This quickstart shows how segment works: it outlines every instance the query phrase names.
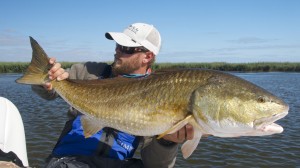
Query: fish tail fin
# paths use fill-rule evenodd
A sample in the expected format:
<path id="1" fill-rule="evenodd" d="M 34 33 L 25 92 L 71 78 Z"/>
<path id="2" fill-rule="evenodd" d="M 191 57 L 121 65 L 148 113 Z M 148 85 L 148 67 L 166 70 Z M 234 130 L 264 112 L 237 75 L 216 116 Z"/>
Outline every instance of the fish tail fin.
<path id="1" fill-rule="evenodd" d="M 22 77 L 16 80 L 17 83 L 27 84 L 36 85 L 41 85 L 49 81 L 48 74 L 48 72 L 52 65 L 49 63 L 49 59 L 47 55 L 42 48 L 37 42 L 37 41 L 30 37 L 31 46 L 33 51 L 32 54 L 32 58 L 31 62 L 28 67 L 26 71 Z"/>

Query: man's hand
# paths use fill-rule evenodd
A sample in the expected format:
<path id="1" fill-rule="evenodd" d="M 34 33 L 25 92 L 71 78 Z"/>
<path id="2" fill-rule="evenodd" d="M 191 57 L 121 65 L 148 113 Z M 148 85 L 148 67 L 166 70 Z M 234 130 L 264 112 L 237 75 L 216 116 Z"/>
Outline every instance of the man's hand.
<path id="1" fill-rule="evenodd" d="M 54 80 L 57 79 L 58 81 L 66 79 L 69 77 L 69 73 L 67 72 L 62 68 L 61 69 L 61 65 L 60 63 L 56 63 L 56 58 L 50 58 L 49 61 L 49 63 L 53 65 L 51 69 L 48 71 L 49 77 L 50 80 Z M 49 91 L 53 89 L 51 83 L 48 82 L 44 84 L 44 88 Z"/>
<path id="2" fill-rule="evenodd" d="M 170 141 L 178 143 L 183 143 L 184 141 L 193 139 L 194 135 L 194 130 L 192 125 L 188 124 L 186 125 L 176 132 L 175 133 L 166 135 L 163 137 L 162 138 L 168 141 Z"/>

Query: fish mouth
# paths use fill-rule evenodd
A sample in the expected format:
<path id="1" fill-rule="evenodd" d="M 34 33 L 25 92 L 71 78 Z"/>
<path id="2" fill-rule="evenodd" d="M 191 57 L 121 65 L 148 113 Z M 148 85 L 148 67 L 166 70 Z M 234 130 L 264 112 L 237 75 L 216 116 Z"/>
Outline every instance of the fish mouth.
<path id="1" fill-rule="evenodd" d="M 259 130 L 263 132 L 266 132 L 279 133 L 283 132 L 283 128 L 279 125 L 275 123 L 274 122 L 284 117 L 288 114 L 289 107 L 287 107 L 282 113 L 276 114 L 270 117 L 266 117 L 258 119 L 253 122 L 254 128 L 254 129 Z"/>

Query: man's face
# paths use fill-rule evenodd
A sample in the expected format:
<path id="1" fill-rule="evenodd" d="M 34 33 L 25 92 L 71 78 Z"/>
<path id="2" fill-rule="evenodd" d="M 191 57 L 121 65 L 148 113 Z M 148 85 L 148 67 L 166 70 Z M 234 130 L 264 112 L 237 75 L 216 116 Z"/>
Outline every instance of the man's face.
<path id="1" fill-rule="evenodd" d="M 122 46 L 117 45 L 115 51 L 116 51 L 113 66 L 113 72 L 115 75 L 130 74 L 135 73 L 135 71 L 137 71 L 142 67 L 143 55 L 145 55 L 146 54 L 142 51 L 140 51 L 137 49 L 133 50 L 132 48 L 124 48 L 126 47 L 121 48 Z"/>

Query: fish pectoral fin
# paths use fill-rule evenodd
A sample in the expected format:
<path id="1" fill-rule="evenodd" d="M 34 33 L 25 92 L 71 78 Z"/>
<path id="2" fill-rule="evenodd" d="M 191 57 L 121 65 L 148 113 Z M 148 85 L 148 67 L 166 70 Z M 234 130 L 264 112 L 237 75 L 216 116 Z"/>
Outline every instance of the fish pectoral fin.
<path id="1" fill-rule="evenodd" d="M 102 129 L 105 126 L 100 125 L 99 122 L 95 121 L 95 119 L 93 119 L 93 118 L 86 115 L 83 115 L 81 118 L 81 123 L 82 125 L 85 138 L 89 138 L 90 137 Z"/>
<path id="2" fill-rule="evenodd" d="M 185 119 L 182 120 L 166 131 L 158 136 L 157 139 L 159 139 L 168 134 L 171 134 L 177 131 L 187 124 L 192 117 L 192 115 L 188 115 Z"/>
<path id="3" fill-rule="evenodd" d="M 181 147 L 182 154 L 185 159 L 187 159 L 193 152 L 197 147 L 203 134 L 201 130 L 202 130 L 201 128 L 195 120 L 196 119 L 192 118 L 189 123 L 193 126 L 194 132 L 194 136 L 192 140 L 187 140 Z"/>
<path id="4" fill-rule="evenodd" d="M 201 136 L 199 137 L 195 137 L 191 140 L 187 140 L 181 147 L 182 154 L 185 159 L 187 159 L 193 152 L 197 147 L 200 141 L 201 137 Z"/>

